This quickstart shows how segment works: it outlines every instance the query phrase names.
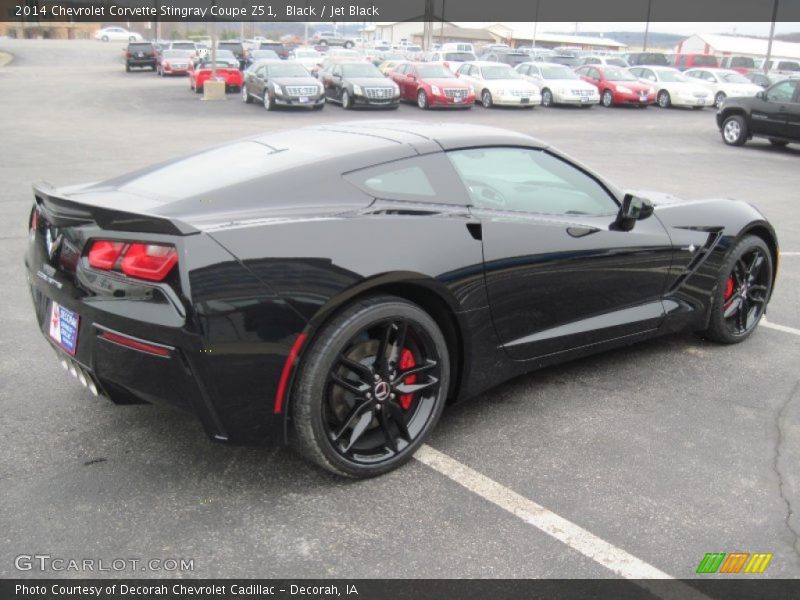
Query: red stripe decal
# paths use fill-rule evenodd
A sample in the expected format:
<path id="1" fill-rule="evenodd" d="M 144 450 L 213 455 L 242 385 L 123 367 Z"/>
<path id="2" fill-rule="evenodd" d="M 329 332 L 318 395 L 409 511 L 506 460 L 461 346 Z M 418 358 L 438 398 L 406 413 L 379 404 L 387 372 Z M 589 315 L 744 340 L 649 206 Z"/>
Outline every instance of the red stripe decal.
<path id="1" fill-rule="evenodd" d="M 300 350 L 307 337 L 307 333 L 300 333 L 296 339 L 287 357 L 281 374 L 275 399 L 274 410 L 274 414 L 280 414 L 282 411 L 284 399 L 290 376 Z"/>

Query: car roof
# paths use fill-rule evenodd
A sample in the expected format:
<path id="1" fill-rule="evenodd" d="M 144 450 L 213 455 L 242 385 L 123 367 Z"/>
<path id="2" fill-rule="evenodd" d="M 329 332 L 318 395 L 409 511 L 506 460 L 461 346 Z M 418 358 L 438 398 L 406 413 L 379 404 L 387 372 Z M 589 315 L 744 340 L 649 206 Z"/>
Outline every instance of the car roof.
<path id="1" fill-rule="evenodd" d="M 475 61 L 468 61 L 463 64 L 473 65 L 478 67 L 487 66 L 501 66 L 508 67 L 509 65 L 500 62 L 494 61 L 490 61 L 479 60 Z"/>

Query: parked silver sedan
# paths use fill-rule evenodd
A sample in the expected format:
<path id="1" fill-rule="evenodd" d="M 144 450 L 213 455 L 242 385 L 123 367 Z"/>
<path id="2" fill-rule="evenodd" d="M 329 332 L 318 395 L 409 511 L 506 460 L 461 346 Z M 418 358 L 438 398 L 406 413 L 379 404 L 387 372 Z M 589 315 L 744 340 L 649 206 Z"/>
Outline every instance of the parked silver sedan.
<path id="1" fill-rule="evenodd" d="M 516 66 L 515 70 L 526 79 L 539 87 L 541 91 L 542 105 L 548 107 L 557 104 L 568 104 L 589 107 L 600 103 L 600 95 L 596 87 L 584 81 L 568 67 L 560 64 L 537 62 L 527 62 Z"/>
<path id="2" fill-rule="evenodd" d="M 668 108 L 672 106 L 689 107 L 699 109 L 713 105 L 713 96 L 710 90 L 696 81 L 688 78 L 676 68 L 653 66 L 635 66 L 628 70 L 643 82 L 652 86 L 657 90 L 656 101 L 660 108 Z"/>

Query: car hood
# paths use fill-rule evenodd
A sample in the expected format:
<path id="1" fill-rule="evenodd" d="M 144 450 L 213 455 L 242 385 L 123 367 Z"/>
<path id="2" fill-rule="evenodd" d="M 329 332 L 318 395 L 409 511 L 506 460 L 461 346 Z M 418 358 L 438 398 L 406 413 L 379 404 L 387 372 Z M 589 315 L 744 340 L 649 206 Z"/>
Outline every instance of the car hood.
<path id="1" fill-rule="evenodd" d="M 597 91 L 597 88 L 593 85 L 583 80 L 567 79 L 547 79 L 541 81 L 540 85 L 545 86 L 543 85 L 552 86 L 567 87 L 571 89 L 585 89 L 593 91 Z"/>
<path id="2" fill-rule="evenodd" d="M 358 77 L 354 78 L 348 77 L 343 78 L 348 83 L 368 87 L 380 86 L 385 87 L 393 87 L 393 82 L 389 79 L 385 77 Z"/>
<path id="3" fill-rule="evenodd" d="M 732 83 L 724 83 L 718 86 L 730 96 L 738 95 L 747 96 L 752 96 L 764 89 L 754 84 Z"/>
<path id="4" fill-rule="evenodd" d="M 497 79 L 495 80 L 484 80 L 485 85 L 490 88 L 502 88 L 529 88 L 538 90 L 538 86 L 525 79 Z"/>
<path id="5" fill-rule="evenodd" d="M 465 82 L 461 81 L 457 78 L 424 78 L 419 81 L 442 88 L 459 88 L 470 89 L 468 85 Z"/>
<path id="6" fill-rule="evenodd" d="M 283 87 L 288 86 L 309 86 L 317 88 L 319 85 L 319 81 L 315 78 L 311 76 L 306 77 L 274 77 L 269 80 Z"/>

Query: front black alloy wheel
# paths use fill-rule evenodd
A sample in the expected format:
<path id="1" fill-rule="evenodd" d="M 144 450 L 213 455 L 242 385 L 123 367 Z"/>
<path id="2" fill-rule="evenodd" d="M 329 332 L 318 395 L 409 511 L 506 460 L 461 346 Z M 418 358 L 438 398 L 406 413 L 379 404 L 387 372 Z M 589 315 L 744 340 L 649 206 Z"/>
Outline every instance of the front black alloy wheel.
<path id="1" fill-rule="evenodd" d="M 304 455 L 331 472 L 355 478 L 371 477 L 387 472 L 406 462 L 427 437 L 440 417 L 447 395 L 450 371 L 449 354 L 445 340 L 435 321 L 419 306 L 397 297 L 379 296 L 358 301 L 335 317 L 315 335 L 315 341 L 303 358 L 292 396 L 292 444 Z"/>
<path id="2" fill-rule="evenodd" d="M 773 268 L 771 251 L 763 240 L 757 236 L 749 235 L 743 238 L 730 252 L 720 271 L 716 294 L 709 322 L 709 326 L 705 333 L 707 337 L 715 341 L 729 344 L 741 342 L 752 334 L 764 314 L 771 292 L 773 280 Z"/>

